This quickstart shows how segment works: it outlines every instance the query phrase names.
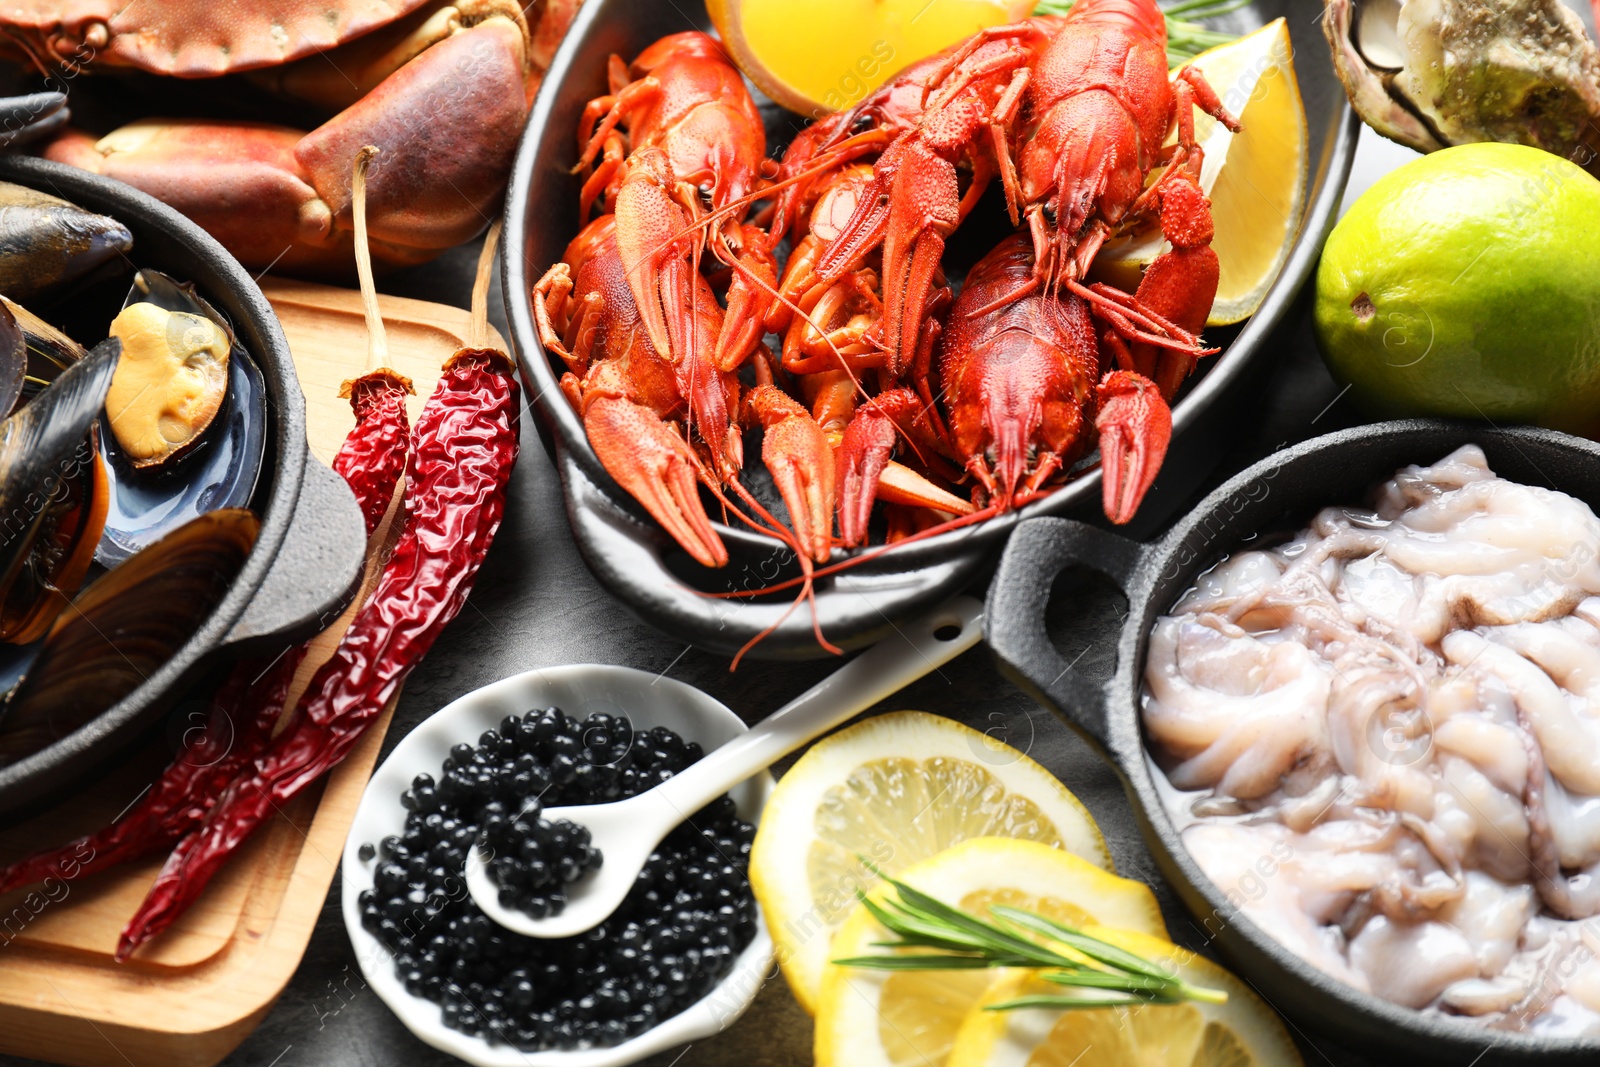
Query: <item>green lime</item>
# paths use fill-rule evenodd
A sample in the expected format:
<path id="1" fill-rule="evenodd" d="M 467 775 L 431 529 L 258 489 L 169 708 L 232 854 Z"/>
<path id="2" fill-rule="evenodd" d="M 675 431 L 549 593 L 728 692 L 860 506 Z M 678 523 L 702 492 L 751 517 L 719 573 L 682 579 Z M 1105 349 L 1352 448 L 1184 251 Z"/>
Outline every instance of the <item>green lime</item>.
<path id="1" fill-rule="evenodd" d="M 1316 283 L 1315 327 L 1325 362 L 1364 407 L 1384 417 L 1425 415 L 1531 423 L 1592 435 L 1600 426 L 1600 182 L 1565 158 L 1521 145 L 1478 143 L 1449 148 L 1408 163 L 1377 182 L 1353 205 L 1331 234 L 1322 255 Z"/>

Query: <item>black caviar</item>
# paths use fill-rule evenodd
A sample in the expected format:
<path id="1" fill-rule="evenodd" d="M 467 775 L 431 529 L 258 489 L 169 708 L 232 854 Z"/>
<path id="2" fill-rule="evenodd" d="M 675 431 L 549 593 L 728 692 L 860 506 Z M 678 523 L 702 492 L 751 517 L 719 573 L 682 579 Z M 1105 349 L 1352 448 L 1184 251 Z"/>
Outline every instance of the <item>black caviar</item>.
<path id="1" fill-rule="evenodd" d="M 445 1026 L 526 1051 L 618 1044 L 677 1014 L 705 996 L 727 973 L 756 932 L 757 913 L 746 874 L 754 827 L 737 819 L 733 802 L 725 795 L 685 821 L 653 853 L 620 909 L 601 926 L 570 939 L 539 940 L 517 935 L 486 918 L 470 897 L 462 874 L 467 853 L 482 836 L 496 852 L 491 869 L 505 893 L 518 893 L 517 905 L 531 911 L 557 894 L 599 856 L 578 828 L 538 819 L 542 807 L 603 802 L 633 796 L 681 771 L 703 755 L 701 747 L 663 728 L 635 732 L 624 717 L 595 714 L 580 722 L 553 708 L 506 718 L 475 745 L 457 744 L 437 779 L 421 774 L 401 799 L 408 811 L 405 833 L 381 842 L 373 888 L 360 896 L 363 925 L 388 948 L 408 992 L 440 1004 Z M 517 868 L 539 872 L 556 880 L 535 886 Z M 521 851 L 528 839 L 538 839 L 537 850 Z M 514 854 L 518 868 L 499 863 Z"/>
<path id="2" fill-rule="evenodd" d="M 499 887 L 499 902 L 503 907 L 520 910 L 539 920 L 563 912 L 567 899 L 566 887 L 585 874 L 600 867 L 603 859 L 600 851 L 592 846 L 589 829 L 563 819 L 553 823 L 538 817 L 542 806 L 537 797 L 526 798 L 515 816 L 492 814 L 484 819 L 480 840 L 493 858 L 488 865 L 491 880 Z"/>

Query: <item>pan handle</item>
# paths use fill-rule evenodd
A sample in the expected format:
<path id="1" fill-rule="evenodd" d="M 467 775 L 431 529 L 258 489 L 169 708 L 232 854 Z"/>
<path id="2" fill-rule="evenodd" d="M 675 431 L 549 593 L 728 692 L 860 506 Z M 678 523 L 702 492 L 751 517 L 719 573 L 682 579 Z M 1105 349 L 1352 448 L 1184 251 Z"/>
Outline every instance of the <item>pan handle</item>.
<path id="1" fill-rule="evenodd" d="M 340 477 L 314 457 L 307 456 L 303 481 L 288 531 L 257 593 L 222 641 L 236 653 L 251 654 L 311 636 L 329 625 L 351 601 L 360 581 L 367 543 L 362 515 L 350 489 Z"/>
<path id="2" fill-rule="evenodd" d="M 1111 578 L 1127 595 L 1146 552 L 1140 544 L 1078 521 L 1043 516 L 1020 523 L 1008 543 L 988 593 L 986 609 L 986 638 L 1004 673 L 1038 701 L 1051 709 L 1108 754 L 1111 748 L 1107 690 L 1083 677 L 1057 650 L 1045 630 L 1045 611 L 1055 579 L 1067 566 L 1084 566 Z"/>

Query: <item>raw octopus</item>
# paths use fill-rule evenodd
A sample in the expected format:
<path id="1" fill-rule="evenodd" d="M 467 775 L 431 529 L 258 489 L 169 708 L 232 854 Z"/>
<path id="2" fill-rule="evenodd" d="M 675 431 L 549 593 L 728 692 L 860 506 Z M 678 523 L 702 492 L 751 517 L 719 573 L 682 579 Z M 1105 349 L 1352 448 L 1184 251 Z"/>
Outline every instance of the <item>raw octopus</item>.
<path id="1" fill-rule="evenodd" d="M 1406 467 L 1378 489 L 1371 509 L 1327 508 L 1287 541 L 1228 557 L 1208 571 L 1153 628 L 1145 676 L 1143 719 L 1152 752 L 1165 774 L 1164 799 L 1190 853 L 1239 910 L 1291 951 L 1349 984 L 1410 1008 L 1474 1018 L 1491 1027 L 1555 1034 L 1600 1034 L 1600 521 L 1585 503 L 1566 494 L 1497 477 L 1479 448 L 1467 445 L 1429 467 Z"/>

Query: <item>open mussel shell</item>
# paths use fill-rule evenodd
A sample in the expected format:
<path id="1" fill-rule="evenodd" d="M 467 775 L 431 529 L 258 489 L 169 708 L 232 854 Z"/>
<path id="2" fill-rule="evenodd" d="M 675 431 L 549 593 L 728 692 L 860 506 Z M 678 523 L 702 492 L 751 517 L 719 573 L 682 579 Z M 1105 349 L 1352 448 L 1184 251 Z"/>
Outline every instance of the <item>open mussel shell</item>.
<path id="1" fill-rule="evenodd" d="M 265 457 L 267 420 L 266 391 L 263 375 L 233 333 L 225 318 L 189 286 L 155 270 L 140 270 L 123 307 L 145 302 L 176 313 L 202 316 L 219 326 L 230 339 L 227 386 L 220 406 L 205 430 L 186 448 L 157 465 L 137 466 L 106 426 L 99 439 L 111 480 L 108 518 L 95 558 L 102 566 L 115 567 L 197 516 L 214 510 L 247 506 L 254 494 Z"/>
<path id="2" fill-rule="evenodd" d="M 64 371 L 45 390 L 0 425 L 0 641 L 25 644 L 41 636 L 84 580 L 100 535 L 110 490 L 92 437 L 95 426 L 119 358 L 120 343 L 110 338 Z"/>
<path id="3" fill-rule="evenodd" d="M 179 652 L 228 593 L 253 548 L 260 526 L 257 516 L 247 509 L 225 509 L 193 519 L 90 585 L 57 620 L 0 712 L 0 766 L 28 757 L 83 727 L 126 697 Z"/>
<path id="4" fill-rule="evenodd" d="M 67 201 L 16 184 L 0 182 L 0 292 L 14 300 L 26 302 L 56 286 L 80 278 L 111 259 L 128 252 L 134 244 L 130 230 L 118 220 L 91 212 Z"/>
<path id="5" fill-rule="evenodd" d="M 24 383 L 27 376 L 27 345 L 23 331 L 14 314 L 5 304 L 0 304 L 0 416 L 8 415 L 22 395 Z"/>
<path id="6" fill-rule="evenodd" d="M 21 400 L 24 404 L 37 395 L 60 375 L 62 371 L 84 357 L 86 350 L 74 340 L 21 305 L 0 294 L 0 305 L 16 321 L 23 338 L 25 371 L 21 388 Z"/>

